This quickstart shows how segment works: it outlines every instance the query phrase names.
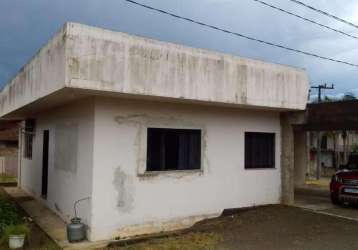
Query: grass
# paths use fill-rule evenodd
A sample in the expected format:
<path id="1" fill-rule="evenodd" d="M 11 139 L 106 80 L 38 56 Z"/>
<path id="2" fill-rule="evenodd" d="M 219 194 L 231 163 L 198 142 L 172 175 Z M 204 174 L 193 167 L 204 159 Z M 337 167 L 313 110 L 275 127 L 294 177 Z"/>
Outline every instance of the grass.
<path id="1" fill-rule="evenodd" d="M 16 177 L 4 174 L 0 174 L 0 183 L 16 183 L 17 180 Z"/>
<path id="2" fill-rule="evenodd" d="M 222 239 L 218 234 L 214 233 L 194 232 L 189 233 L 176 236 L 170 236 L 162 238 L 158 238 L 135 244 L 126 246 L 113 246 L 105 249 L 108 250 L 116 249 L 125 250 L 199 250 L 203 249 L 208 250 L 212 250 L 217 249 L 217 245 Z"/>

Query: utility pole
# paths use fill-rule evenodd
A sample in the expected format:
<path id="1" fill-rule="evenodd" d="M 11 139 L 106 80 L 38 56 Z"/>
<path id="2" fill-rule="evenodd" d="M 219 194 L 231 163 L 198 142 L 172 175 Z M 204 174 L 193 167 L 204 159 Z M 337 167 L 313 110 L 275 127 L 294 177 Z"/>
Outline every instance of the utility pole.
<path id="1" fill-rule="evenodd" d="M 315 86 L 310 87 L 313 89 L 318 89 L 318 102 L 319 104 L 322 100 L 321 97 L 322 93 L 322 89 L 334 89 L 334 85 L 332 83 L 331 86 L 327 86 L 326 82 L 325 84 L 322 84 Z"/>
<path id="2" fill-rule="evenodd" d="M 317 160 L 316 179 L 319 180 L 321 175 L 321 136 L 322 136 L 320 131 L 318 131 L 317 134 Z M 325 84 L 321 84 L 316 86 L 312 86 L 311 88 L 316 89 L 318 89 L 318 103 L 321 103 L 322 101 L 322 90 L 325 89 L 334 89 L 334 85 L 332 83 L 331 86 L 327 86 L 326 82 Z"/>

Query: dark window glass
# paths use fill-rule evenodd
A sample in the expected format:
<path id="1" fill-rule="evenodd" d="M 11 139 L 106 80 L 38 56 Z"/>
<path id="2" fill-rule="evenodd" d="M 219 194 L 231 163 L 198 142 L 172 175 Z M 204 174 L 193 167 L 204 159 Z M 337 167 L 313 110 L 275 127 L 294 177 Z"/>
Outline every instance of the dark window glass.
<path id="1" fill-rule="evenodd" d="M 260 168 L 275 168 L 275 133 L 265 133 L 249 132 L 245 132 L 245 169 Z"/>
<path id="2" fill-rule="evenodd" d="M 181 129 L 148 128 L 147 149 L 147 171 L 156 171 L 179 170 L 183 170 L 200 169 L 201 163 L 201 130 Z"/>

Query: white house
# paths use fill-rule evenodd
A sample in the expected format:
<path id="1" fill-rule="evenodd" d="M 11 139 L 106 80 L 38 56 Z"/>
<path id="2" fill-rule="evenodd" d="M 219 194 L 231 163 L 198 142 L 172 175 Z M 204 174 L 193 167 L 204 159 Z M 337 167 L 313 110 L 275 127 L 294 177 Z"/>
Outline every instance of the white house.
<path id="1" fill-rule="evenodd" d="M 175 229 L 186 227 L 201 219 L 220 215 L 224 209 L 279 203 L 292 193 L 290 178 L 291 172 L 290 147 L 282 147 L 282 140 L 288 141 L 292 137 L 283 135 L 284 131 L 288 131 L 283 118 L 287 111 L 305 110 L 309 86 L 306 71 L 287 66 L 279 65 L 149 39 L 68 22 L 1 91 L 0 98 L 0 115 L 5 119 L 24 119 L 21 137 L 22 152 L 20 157 L 19 186 L 42 202 L 67 221 L 73 216 L 73 203 L 78 199 L 91 197 L 79 205 L 79 213 L 88 226 L 88 238 L 93 241 Z"/>

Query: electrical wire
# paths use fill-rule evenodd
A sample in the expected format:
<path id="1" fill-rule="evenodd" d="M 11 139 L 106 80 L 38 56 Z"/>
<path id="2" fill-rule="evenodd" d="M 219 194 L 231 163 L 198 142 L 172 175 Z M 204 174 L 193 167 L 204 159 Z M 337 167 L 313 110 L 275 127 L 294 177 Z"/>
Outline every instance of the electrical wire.
<path id="1" fill-rule="evenodd" d="M 289 11 L 285 10 L 281 8 L 268 3 L 260 0 L 251 0 L 257 2 L 263 5 L 277 10 L 293 16 L 303 20 L 314 24 L 319 26 L 336 32 L 341 34 L 358 40 L 358 37 L 347 33 L 345 32 L 331 27 L 320 23 L 310 19 L 304 17 Z"/>
<path id="2" fill-rule="evenodd" d="M 309 5 L 297 0 L 287 0 L 293 2 L 299 5 L 303 6 L 312 10 L 319 13 L 334 19 L 338 21 L 356 28 L 358 28 L 358 25 L 357 25 L 353 23 L 336 16 L 325 11 L 321 10 Z"/>
<path id="3" fill-rule="evenodd" d="M 177 18 L 183 20 L 203 26 L 209 28 L 223 32 L 229 34 L 247 39 L 253 41 L 282 49 L 305 55 L 322 59 L 355 67 L 358 67 L 358 64 L 356 64 L 349 62 L 328 57 L 319 55 L 314 53 L 301 50 L 292 48 L 279 44 L 255 38 L 250 36 L 235 32 L 216 26 L 208 24 L 186 17 L 180 16 L 176 14 L 160 9 L 147 5 L 131 0 L 122 0 L 129 3 L 157 12 Z"/>

